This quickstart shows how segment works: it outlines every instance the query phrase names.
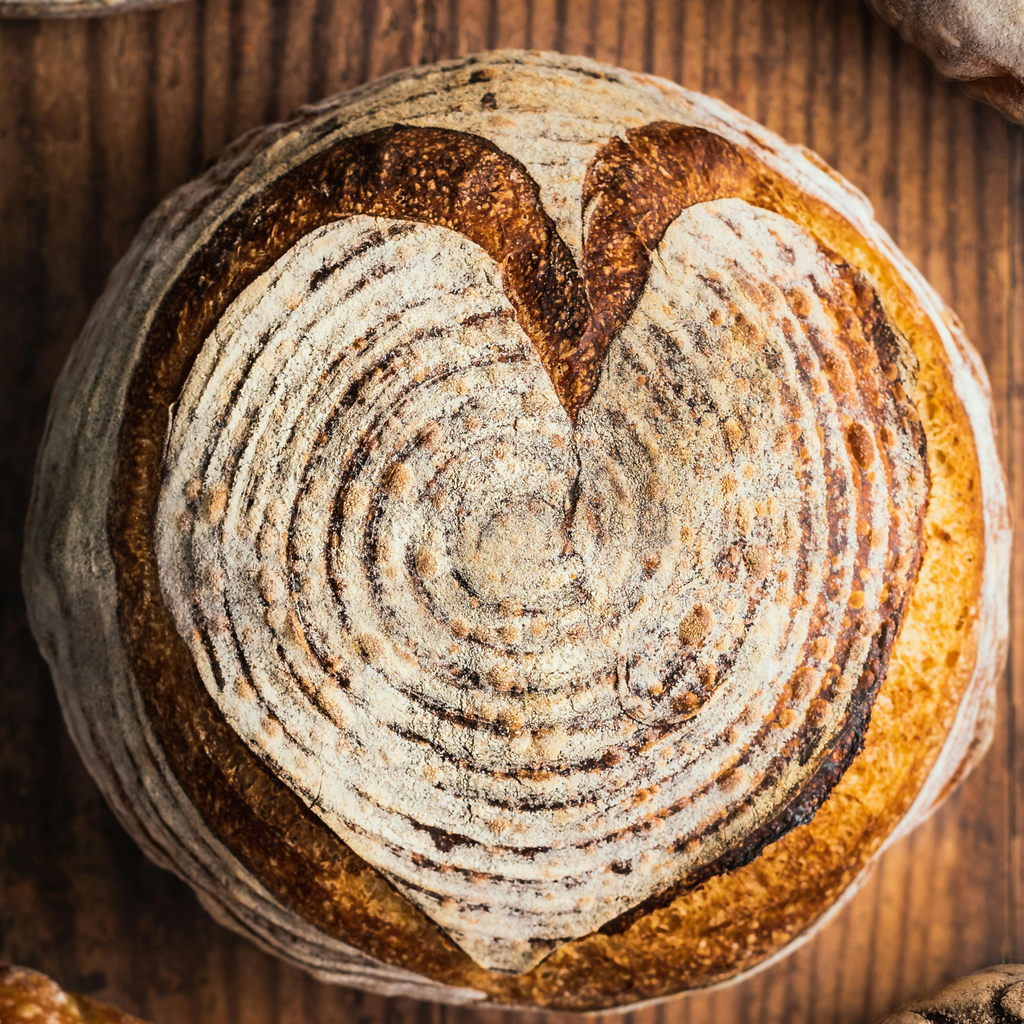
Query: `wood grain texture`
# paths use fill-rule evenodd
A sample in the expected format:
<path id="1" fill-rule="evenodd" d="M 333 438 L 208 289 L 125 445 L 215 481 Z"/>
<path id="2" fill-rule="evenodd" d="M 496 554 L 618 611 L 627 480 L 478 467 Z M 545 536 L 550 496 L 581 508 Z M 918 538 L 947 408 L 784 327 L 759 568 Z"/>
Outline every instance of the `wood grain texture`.
<path id="1" fill-rule="evenodd" d="M 883 226 L 959 313 L 989 367 L 1000 418 L 1000 442 L 1019 523 L 1024 504 L 1024 307 L 1024 131 L 961 95 L 853 0 L 206 0 L 90 21 L 0 22 L 0 419 L 0 576 L 3 600 L 0 693 L 0 956 L 44 970 L 70 988 L 96 995 L 161 1024 L 319 1024 L 343 1019 L 376 1024 L 518 1022 L 527 1015 L 442 1008 L 330 988 L 272 960 L 210 921 L 183 884 L 148 864 L 110 815 L 65 735 L 48 675 L 28 633 L 17 578 L 23 517 L 49 389 L 87 312 L 144 216 L 167 191 L 195 174 L 231 138 L 250 127 L 389 70 L 489 46 L 527 46 L 572 51 L 665 76 L 718 96 L 790 139 L 812 146 L 870 196 Z M 635 1024 L 710 1024 L 714 1022 L 865 1022 L 955 976 L 988 963 L 1024 958 L 1024 851 L 1017 828 L 1024 811 L 1024 668 L 1012 650 L 993 749 L 983 764 L 932 820 L 887 854 L 873 880 L 816 939 L 774 967 L 726 991 L 696 994 L 630 1015 Z M 1024 637 L 1024 573 L 1015 573 L 1013 632 Z"/>

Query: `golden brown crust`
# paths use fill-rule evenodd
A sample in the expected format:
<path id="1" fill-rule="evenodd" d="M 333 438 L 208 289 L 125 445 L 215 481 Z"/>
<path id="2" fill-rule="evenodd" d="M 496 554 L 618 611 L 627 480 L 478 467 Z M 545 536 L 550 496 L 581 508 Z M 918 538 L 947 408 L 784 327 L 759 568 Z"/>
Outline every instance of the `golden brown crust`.
<path id="1" fill-rule="evenodd" d="M 1024 123 L 1024 84 L 1020 80 L 1009 75 L 999 75 L 975 79 L 965 82 L 962 87 L 967 94 L 988 103 L 1006 117 L 1020 123 Z"/>
<path id="2" fill-rule="evenodd" d="M 145 1024 L 137 1018 L 126 1014 L 113 1007 L 86 997 L 67 993 L 45 975 L 22 967 L 0 964 L 0 1024 Z"/>

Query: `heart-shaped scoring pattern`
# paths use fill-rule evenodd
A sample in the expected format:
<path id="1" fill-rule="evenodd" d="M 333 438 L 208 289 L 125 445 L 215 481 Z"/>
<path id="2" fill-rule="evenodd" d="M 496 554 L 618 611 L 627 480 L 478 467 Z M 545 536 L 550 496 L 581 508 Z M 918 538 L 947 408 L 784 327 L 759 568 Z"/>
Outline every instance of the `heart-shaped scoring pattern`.
<path id="1" fill-rule="evenodd" d="M 487 967 L 517 971 L 646 901 L 743 862 L 817 808 L 857 750 L 918 563 L 927 490 L 923 437 L 912 400 L 915 360 L 862 276 L 818 244 L 789 208 L 786 186 L 734 145 L 704 130 L 659 122 L 605 143 L 588 170 L 582 194 L 583 248 L 579 271 L 523 166 L 483 138 L 451 130 L 396 127 L 341 141 L 280 178 L 221 228 L 165 300 L 150 330 L 150 344 L 196 337 L 201 345 L 174 408 L 155 523 L 161 591 L 209 692 L 231 729 L 334 831 Z"/>

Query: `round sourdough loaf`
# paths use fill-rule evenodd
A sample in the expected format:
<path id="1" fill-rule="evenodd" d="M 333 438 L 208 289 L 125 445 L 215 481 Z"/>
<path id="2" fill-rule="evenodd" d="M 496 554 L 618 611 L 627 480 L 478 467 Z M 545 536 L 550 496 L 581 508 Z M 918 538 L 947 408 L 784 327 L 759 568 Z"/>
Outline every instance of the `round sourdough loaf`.
<path id="1" fill-rule="evenodd" d="M 1006 634 L 1008 517 L 984 372 L 955 318 L 874 222 L 868 202 L 822 162 L 705 96 L 578 58 L 504 51 L 399 73 L 244 137 L 202 178 L 173 194 L 150 218 L 94 311 L 55 390 L 30 513 L 25 572 L 33 629 L 52 668 L 72 736 L 117 813 L 153 858 L 185 877 L 217 918 L 326 979 L 417 996 L 584 1009 L 619 1006 L 729 979 L 790 947 L 850 894 L 882 846 L 920 821 L 985 749 Z"/>

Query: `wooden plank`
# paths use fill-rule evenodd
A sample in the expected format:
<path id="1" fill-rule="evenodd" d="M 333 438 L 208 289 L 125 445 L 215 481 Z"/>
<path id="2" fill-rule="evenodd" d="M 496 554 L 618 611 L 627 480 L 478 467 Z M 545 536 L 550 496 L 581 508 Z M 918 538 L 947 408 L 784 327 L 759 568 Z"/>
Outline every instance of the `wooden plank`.
<path id="1" fill-rule="evenodd" d="M 195 174 L 232 137 L 269 118 L 396 68 L 492 45 L 566 49 L 674 78 L 688 87 L 712 92 L 788 137 L 817 149 L 870 196 L 884 225 L 958 310 L 990 368 L 1017 522 L 1024 521 L 1024 478 L 1017 453 L 1024 451 L 1024 132 L 964 98 L 853 0 L 205 0 L 89 21 L 0 22 L 0 345 L 0 446 L 6 486 L 0 490 L 0 579 L 4 579 L 0 703 L 0 953 L 165 1024 L 324 1024 L 341 1019 L 393 1024 L 533 1020 L 525 1013 L 476 1011 L 389 1000 L 322 985 L 212 924 L 184 886 L 146 862 L 106 808 L 64 734 L 52 689 L 27 630 L 17 579 L 22 522 L 47 396 L 72 341 L 113 265 L 150 209 L 172 188 Z M 1024 659 L 1017 656 L 1001 691 L 996 742 L 984 764 L 932 820 L 887 854 L 871 882 L 817 937 L 786 960 L 734 987 L 631 1013 L 634 1024 L 868 1022 L 900 1001 L 985 963 L 1024 958 L 1024 853 L 1019 836 L 1024 723 Z M 1024 638 L 1024 572 L 1015 573 L 1013 634 Z"/>

